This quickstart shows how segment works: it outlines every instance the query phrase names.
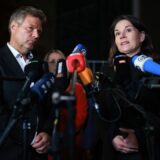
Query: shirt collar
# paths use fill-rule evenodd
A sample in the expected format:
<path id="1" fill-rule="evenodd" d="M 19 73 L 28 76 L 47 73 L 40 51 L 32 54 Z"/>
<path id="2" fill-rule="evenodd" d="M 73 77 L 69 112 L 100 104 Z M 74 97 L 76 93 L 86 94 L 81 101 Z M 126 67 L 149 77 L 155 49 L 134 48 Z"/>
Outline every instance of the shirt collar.
<path id="1" fill-rule="evenodd" d="M 20 52 L 19 52 L 8 43 L 7 44 L 7 45 L 11 51 L 15 58 L 23 57 L 22 56 Z M 33 58 L 33 55 L 31 51 L 27 54 L 27 59 L 29 59 L 29 60 Z"/>

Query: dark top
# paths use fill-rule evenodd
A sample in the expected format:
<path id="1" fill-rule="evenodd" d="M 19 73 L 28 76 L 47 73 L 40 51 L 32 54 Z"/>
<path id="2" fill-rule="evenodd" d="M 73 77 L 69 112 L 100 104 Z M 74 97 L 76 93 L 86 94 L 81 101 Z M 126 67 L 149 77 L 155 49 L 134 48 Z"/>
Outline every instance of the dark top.
<path id="1" fill-rule="evenodd" d="M 154 135 L 159 135 L 160 115 L 159 101 L 160 93 L 160 88 L 151 88 L 150 86 L 153 84 L 157 84 L 160 82 L 158 77 L 147 73 L 144 73 L 133 66 L 130 58 L 125 57 L 125 63 L 119 63 L 115 62 L 114 64 L 117 69 L 115 72 L 113 68 L 107 67 L 103 69 L 104 78 L 100 86 L 100 91 L 96 95 L 97 102 L 99 103 L 101 115 L 103 115 L 107 120 L 106 125 L 111 124 L 113 132 L 111 140 L 115 135 L 122 134 L 119 130 L 120 127 L 133 128 L 136 132 L 136 134 L 140 143 L 140 150 L 145 152 L 146 142 L 145 136 L 146 130 L 145 130 L 148 125 L 155 128 Z M 158 140 L 158 137 L 156 136 L 156 140 Z"/>

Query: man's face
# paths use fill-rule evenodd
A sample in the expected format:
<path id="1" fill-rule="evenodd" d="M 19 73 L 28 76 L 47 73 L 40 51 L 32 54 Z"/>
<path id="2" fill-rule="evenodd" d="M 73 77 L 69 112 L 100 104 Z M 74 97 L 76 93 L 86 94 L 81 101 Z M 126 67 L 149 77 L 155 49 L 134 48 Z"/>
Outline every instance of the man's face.
<path id="1" fill-rule="evenodd" d="M 21 53 L 24 54 L 25 54 L 29 51 L 33 49 L 35 44 L 38 40 L 41 32 L 42 32 L 42 25 L 40 19 L 36 17 L 31 16 L 27 16 L 24 20 L 23 23 L 20 24 L 14 21 L 11 25 L 11 37 L 10 44 Z"/>

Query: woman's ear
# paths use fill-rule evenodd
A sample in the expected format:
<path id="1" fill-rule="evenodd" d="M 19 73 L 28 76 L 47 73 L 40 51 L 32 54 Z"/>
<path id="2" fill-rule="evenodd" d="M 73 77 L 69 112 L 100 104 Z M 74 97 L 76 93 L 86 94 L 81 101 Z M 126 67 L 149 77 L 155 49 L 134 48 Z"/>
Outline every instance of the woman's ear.
<path id="1" fill-rule="evenodd" d="M 143 30 L 140 34 L 140 41 L 143 42 L 145 38 L 145 32 Z"/>

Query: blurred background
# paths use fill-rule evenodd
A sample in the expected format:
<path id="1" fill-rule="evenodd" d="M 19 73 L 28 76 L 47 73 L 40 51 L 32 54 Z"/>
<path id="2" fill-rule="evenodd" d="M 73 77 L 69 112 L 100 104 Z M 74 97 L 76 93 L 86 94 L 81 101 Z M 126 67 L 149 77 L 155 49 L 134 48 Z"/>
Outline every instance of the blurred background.
<path id="1" fill-rule="evenodd" d="M 159 41 L 160 27 L 159 16 L 158 12 L 159 8 L 159 1 L 133 0 L 75 0 L 36 0 L 1 0 L 0 15 L 0 45 L 2 46 L 7 41 L 9 37 L 8 32 L 8 22 L 10 15 L 17 7 L 25 5 L 31 5 L 41 9 L 45 12 L 48 18 L 48 21 L 43 33 L 39 44 L 34 52 L 39 56 L 43 57 L 46 52 L 52 48 L 57 48 L 62 50 L 66 55 L 70 54 L 75 46 L 79 43 L 81 43 L 85 45 L 88 51 L 87 55 L 87 59 L 91 61 L 106 61 L 110 44 L 109 35 L 109 28 L 112 22 L 115 17 L 121 14 L 132 14 L 140 18 L 144 22 L 152 36 L 153 42 L 156 48 L 157 52 L 160 50 L 160 39 Z"/>

